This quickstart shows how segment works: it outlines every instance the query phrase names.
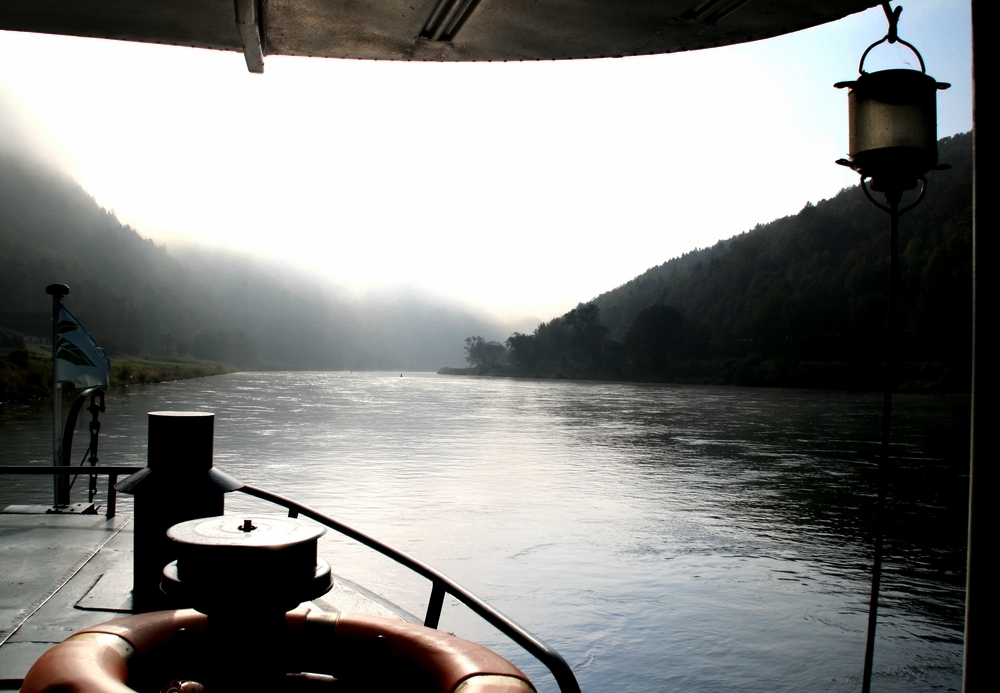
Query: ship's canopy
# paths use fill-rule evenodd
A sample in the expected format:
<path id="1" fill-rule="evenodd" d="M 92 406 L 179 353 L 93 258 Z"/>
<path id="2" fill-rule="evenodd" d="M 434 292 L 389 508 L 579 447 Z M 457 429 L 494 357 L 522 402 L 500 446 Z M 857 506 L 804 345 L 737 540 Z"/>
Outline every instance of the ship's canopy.
<path id="1" fill-rule="evenodd" d="M 664 53 L 720 46 L 770 37 L 825 23 L 878 4 L 873 0 L 5 0 L 0 3 L 0 29 L 158 43 L 243 52 L 252 71 L 260 71 L 266 54 L 365 59 L 439 61 L 499 61 L 591 58 Z"/>

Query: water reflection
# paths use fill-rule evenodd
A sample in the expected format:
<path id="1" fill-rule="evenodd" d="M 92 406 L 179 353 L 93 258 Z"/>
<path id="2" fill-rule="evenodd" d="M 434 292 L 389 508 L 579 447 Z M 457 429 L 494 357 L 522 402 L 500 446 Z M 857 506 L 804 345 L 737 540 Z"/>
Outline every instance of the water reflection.
<path id="1" fill-rule="evenodd" d="M 631 450 L 624 463 L 640 468 L 643 485 L 660 484 L 672 492 L 680 486 L 698 502 L 718 505 L 690 509 L 713 514 L 728 527 L 756 540 L 776 543 L 784 560 L 808 560 L 836 566 L 837 575 L 848 571 L 860 581 L 871 567 L 877 445 L 881 402 L 877 395 L 720 388 L 594 386 L 593 391 L 574 406 L 563 402 L 553 404 L 553 411 L 585 446 L 608 448 L 607 460 L 624 459 L 614 451 Z M 886 569 L 886 617 L 900 610 L 922 613 L 948 626 L 934 638 L 960 643 L 964 602 L 965 537 L 968 484 L 968 399 L 903 396 L 897 396 L 893 446 L 898 459 L 891 477 L 886 543 L 891 560 Z"/>
<path id="2" fill-rule="evenodd" d="M 878 437 L 879 397 L 844 393 L 498 380 L 415 375 L 274 373 L 235 375 L 118 392 L 109 398 L 101 457 L 109 463 L 144 464 L 145 412 L 169 408 L 217 411 L 216 464 L 239 477 L 302 500 L 365 529 L 442 568 L 558 647 L 578 672 L 585 690 L 856 690 L 861 673 L 874 496 L 874 444 Z M 876 690 L 957 687 L 960 680 L 968 399 L 898 397 L 894 444 L 905 454 L 893 476 L 884 599 L 876 659 Z M 418 614 L 426 602 L 427 586 L 368 553 L 327 537 L 323 551 L 340 573 L 385 594 Z M 36 409 L 9 406 L 0 411 L 0 454 L 6 462 L 47 461 L 48 418 Z M 514 651 L 453 603 L 447 605 L 442 626 Z M 233 498 L 228 506 L 237 510 L 249 501 Z"/>

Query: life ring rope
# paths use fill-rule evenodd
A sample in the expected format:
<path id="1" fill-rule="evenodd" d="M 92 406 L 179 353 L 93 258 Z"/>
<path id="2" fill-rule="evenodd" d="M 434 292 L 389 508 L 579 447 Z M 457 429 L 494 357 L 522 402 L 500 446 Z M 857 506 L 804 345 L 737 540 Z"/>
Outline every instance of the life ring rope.
<path id="1" fill-rule="evenodd" d="M 514 693 L 518 691 L 534 693 L 534 688 L 524 680 L 504 675 L 476 675 L 464 680 L 455 688 L 454 693 L 490 693 L 494 691 L 506 693 Z"/>

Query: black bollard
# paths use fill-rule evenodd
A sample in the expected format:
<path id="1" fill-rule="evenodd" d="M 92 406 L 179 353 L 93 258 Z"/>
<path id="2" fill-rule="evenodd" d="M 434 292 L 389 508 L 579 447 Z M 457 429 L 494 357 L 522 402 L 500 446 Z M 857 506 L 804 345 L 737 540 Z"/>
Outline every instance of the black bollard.
<path id="1" fill-rule="evenodd" d="M 176 546 L 165 534 L 172 525 L 189 520 L 220 515 L 224 512 L 224 493 L 242 488 L 241 482 L 213 468 L 214 414 L 201 412 L 151 412 L 148 416 L 148 466 L 114 486 L 118 490 L 135 496 L 133 612 L 138 613 L 187 606 L 162 593 L 159 586 L 163 567 L 177 558 Z"/>

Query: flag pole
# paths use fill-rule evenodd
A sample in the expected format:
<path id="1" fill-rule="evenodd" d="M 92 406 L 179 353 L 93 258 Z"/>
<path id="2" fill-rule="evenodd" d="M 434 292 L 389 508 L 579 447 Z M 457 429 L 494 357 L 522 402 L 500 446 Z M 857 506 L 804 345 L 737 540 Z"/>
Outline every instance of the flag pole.
<path id="1" fill-rule="evenodd" d="M 52 355 L 53 427 L 53 466 L 59 466 L 63 464 L 61 447 L 62 441 L 61 391 L 56 364 L 60 314 L 63 298 L 70 293 L 69 286 L 62 284 L 52 284 L 46 287 L 46 293 L 52 296 Z M 69 477 L 57 474 L 54 477 L 54 508 L 66 508 L 69 504 Z"/>

